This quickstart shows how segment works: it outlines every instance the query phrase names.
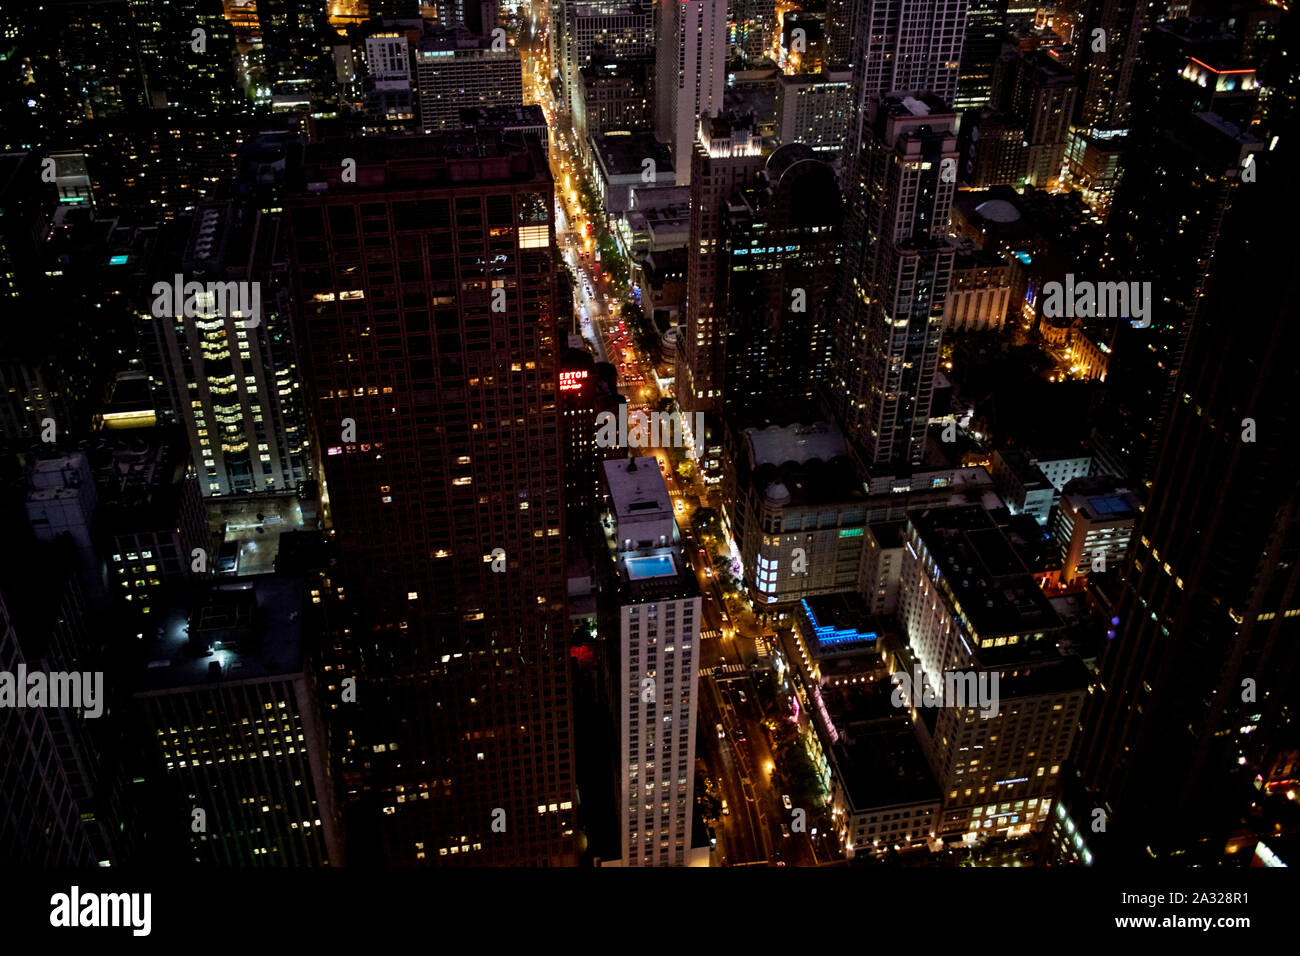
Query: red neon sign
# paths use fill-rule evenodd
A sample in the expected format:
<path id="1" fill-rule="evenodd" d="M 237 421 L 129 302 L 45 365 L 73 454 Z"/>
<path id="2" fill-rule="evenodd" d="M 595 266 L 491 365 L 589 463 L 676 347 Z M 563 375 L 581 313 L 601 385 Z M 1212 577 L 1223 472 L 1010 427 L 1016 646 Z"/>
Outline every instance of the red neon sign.
<path id="1" fill-rule="evenodd" d="M 578 370 L 574 371 L 561 371 L 560 375 L 559 386 L 561 391 L 581 389 L 582 383 L 588 376 L 587 370 Z"/>

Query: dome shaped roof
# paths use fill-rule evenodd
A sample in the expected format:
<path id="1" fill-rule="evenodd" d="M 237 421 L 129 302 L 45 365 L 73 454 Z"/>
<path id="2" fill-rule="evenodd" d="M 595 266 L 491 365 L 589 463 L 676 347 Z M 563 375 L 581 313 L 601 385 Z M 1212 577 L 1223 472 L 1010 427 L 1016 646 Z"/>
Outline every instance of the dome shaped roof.
<path id="1" fill-rule="evenodd" d="M 976 207 L 976 212 L 986 219 L 1000 223 L 1011 223 L 1019 220 L 1021 215 L 1014 205 L 1004 200 L 994 199 L 985 202 Z"/>

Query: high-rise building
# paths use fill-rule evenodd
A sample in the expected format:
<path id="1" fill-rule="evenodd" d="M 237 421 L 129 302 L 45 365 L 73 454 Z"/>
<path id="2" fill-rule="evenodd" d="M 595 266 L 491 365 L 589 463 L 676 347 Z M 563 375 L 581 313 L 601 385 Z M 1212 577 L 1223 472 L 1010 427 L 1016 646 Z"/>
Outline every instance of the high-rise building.
<path id="1" fill-rule="evenodd" d="M 1091 572 L 1104 573 L 1119 570 L 1127 553 L 1133 527 L 1140 516 L 1141 506 L 1136 495 L 1109 475 L 1076 479 L 1069 483 L 1061 497 L 1053 524 L 1053 536 L 1062 557 L 1061 580 L 1064 585 L 1072 584 L 1081 576 L 1086 579 Z"/>
<path id="2" fill-rule="evenodd" d="M 957 93 L 964 28 L 967 20 L 968 0 L 859 0 L 855 8 L 853 34 L 856 45 L 852 58 L 859 129 L 874 119 L 874 111 L 865 116 L 863 110 L 872 110 L 871 102 L 892 93 L 929 93 L 950 104 Z"/>
<path id="3" fill-rule="evenodd" d="M 601 55 L 592 57 L 592 62 L 579 71 L 580 82 L 575 85 L 573 105 L 573 127 L 580 144 L 588 138 L 604 132 L 641 130 L 649 127 L 653 118 L 652 80 L 654 65 L 653 58 L 646 56 L 615 60 Z"/>
<path id="4" fill-rule="evenodd" d="M 550 35 L 552 69 L 558 73 L 560 89 L 557 100 L 562 110 L 575 112 L 584 69 L 592 64 L 593 58 L 601 57 L 610 62 L 626 63 L 634 58 L 653 56 L 656 45 L 654 0 L 558 0 L 551 4 L 552 20 Z"/>
<path id="5" fill-rule="evenodd" d="M 1044 189 L 1060 178 L 1065 159 L 1066 146 L 1077 90 L 1075 75 L 1049 52 L 1038 50 L 1021 57 L 1012 94 L 1012 110 L 1025 121 L 1024 140 L 1027 144 L 1026 183 Z"/>
<path id="6" fill-rule="evenodd" d="M 699 124 L 706 117 L 719 114 L 724 108 L 723 97 L 726 79 L 727 33 L 727 0 L 682 0 L 678 2 L 658 4 L 655 96 L 655 131 L 658 138 L 672 149 L 679 185 L 690 185 L 693 173 L 691 157 Z"/>
<path id="7" fill-rule="evenodd" d="M 1195 313 L 1203 300 L 1213 263 L 1221 248 L 1223 220 L 1240 194 L 1254 185 L 1241 182 L 1243 168 L 1265 154 L 1265 143 L 1254 133 L 1243 131 L 1210 112 L 1167 118 L 1161 135 L 1151 137 L 1147 162 L 1129 164 L 1116 200 L 1109 240 L 1118 275 L 1131 282 L 1152 282 L 1152 312 L 1148 328 L 1121 325 L 1113 341 L 1104 406 L 1098 416 L 1096 442 L 1112 471 L 1143 483 L 1150 480 L 1156 465 L 1161 430 L 1177 394 L 1174 385 Z M 1171 197 L 1167 203 L 1149 202 L 1157 192 Z"/>
<path id="8" fill-rule="evenodd" d="M 320 701 L 303 625 L 308 596 L 302 578 L 273 576 L 210 589 L 191 601 L 160 602 L 157 631 L 148 640 L 136 674 L 134 700 L 147 725 L 147 752 L 159 815 L 172 821 L 160 826 L 160 855 L 224 866 L 318 866 L 342 864 L 343 843 L 321 718 Z"/>
<path id="9" fill-rule="evenodd" d="M 538 140 L 521 135 L 460 131 L 428 137 L 373 138 L 308 145 L 294 169 L 286 206 L 290 219 L 298 309 L 295 335 L 317 437 L 342 578 L 367 597 L 366 670 L 358 692 L 371 747 L 367 780 L 352 809 L 359 855 L 380 851 L 391 864 L 570 864 L 575 862 L 575 800 L 568 663 L 562 456 L 558 392 L 562 348 L 555 296 L 554 185 Z M 344 158 L 356 160 L 356 182 L 342 179 Z"/>
<path id="10" fill-rule="evenodd" d="M 231 203 L 205 203 L 170 228 L 175 245 L 161 244 L 173 254 L 161 254 L 152 271 L 160 283 L 141 310 L 143 351 L 160 407 L 168 409 L 167 419 L 184 424 L 204 497 L 267 491 L 291 491 L 310 476 L 310 460 L 305 417 L 289 326 L 283 217 L 253 213 L 238 218 Z M 228 306 L 235 301 L 255 306 L 255 315 L 239 316 Z M 199 290 L 191 315 L 183 315 L 191 281 Z"/>
<path id="11" fill-rule="evenodd" d="M 7 707 L 0 708 L 0 745 L 7 756 L 0 774 L 0 860 L 6 864 L 39 867 L 91 865 L 97 860 L 91 834 L 94 825 L 84 820 L 59 752 L 54 723 L 62 716 L 43 707 Z M 5 595 L 0 592 L 0 669 L 14 675 L 20 667 L 38 669 L 38 664 L 23 653 L 20 634 L 7 605 Z"/>
<path id="12" fill-rule="evenodd" d="M 946 236 L 956 184 L 957 153 L 956 114 L 935 97 L 887 97 L 877 103 L 878 120 L 864 129 L 862 145 L 845 189 L 850 211 L 845 247 L 844 285 L 830 392 L 850 440 L 859 447 L 870 470 L 906 469 L 922 461 L 939 352 L 940 335 L 955 253 Z"/>
<path id="13" fill-rule="evenodd" d="M 843 149 L 848 133 L 852 103 L 852 71 L 833 68 L 823 73 L 786 75 L 778 76 L 776 92 L 777 142 L 782 145 L 802 142 L 818 152 L 838 153 Z"/>
<path id="14" fill-rule="evenodd" d="M 1079 657 L 1063 655 L 1057 646 L 1065 627 L 1006 534 L 983 507 L 974 505 L 912 512 L 909 516 L 898 606 L 908 645 L 900 652 L 894 669 L 914 679 L 918 667 L 925 682 L 936 691 L 952 686 L 949 674 L 985 681 L 981 695 L 993 706 L 981 709 L 969 695 L 965 702 L 946 700 L 937 709 L 913 707 L 913 719 L 944 797 L 938 834 L 1023 835 L 1044 825 L 1077 729 L 1086 694 L 1087 672 Z"/>
<path id="15" fill-rule="evenodd" d="M 461 128 L 460 111 L 466 107 L 523 106 L 522 65 L 518 48 L 508 47 L 504 50 L 494 50 L 490 39 L 474 37 L 462 28 L 429 32 L 421 41 L 415 56 L 421 127 L 425 133 Z"/>
<path id="16" fill-rule="evenodd" d="M 724 358 L 725 268 L 722 254 L 724 205 L 738 188 L 753 179 L 762 167 L 761 140 L 752 116 L 724 115 L 701 118 L 691 166 L 691 218 L 682 356 L 677 375 L 676 392 L 682 411 L 715 413 L 721 410 Z"/>
<path id="17" fill-rule="evenodd" d="M 953 100 L 958 110 L 987 107 L 993 90 L 993 69 L 1002 45 L 1006 26 L 1007 0 L 970 0 L 961 52 L 957 90 Z"/>
<path id="18" fill-rule="evenodd" d="M 777 23 L 775 0 L 732 0 L 728 4 L 728 37 L 733 50 L 749 59 L 761 58 L 770 47 Z"/>
<path id="19" fill-rule="evenodd" d="M 1283 134 L 1277 151 L 1260 154 L 1257 182 L 1241 184 L 1224 224 L 1205 297 L 1197 311 L 1152 480 L 1150 499 L 1139 523 L 1114 612 L 1113 636 L 1099 661 L 1099 678 L 1076 756 L 1084 780 L 1107 818 L 1106 836 L 1097 858 L 1220 862 L 1226 836 L 1249 809 L 1258 774 L 1265 773 L 1294 730 L 1300 676 L 1294 651 L 1300 616 L 1295 597 L 1300 586 L 1300 492 L 1293 477 L 1294 423 L 1300 412 L 1294 361 L 1300 338 L 1293 310 L 1300 281 L 1300 247 L 1260 232 L 1260 224 L 1300 199 L 1293 170 L 1295 138 Z"/>
<path id="20" fill-rule="evenodd" d="M 619 731 L 617 823 L 624 866 L 691 865 L 697 709 L 696 691 L 702 602 L 696 577 L 686 562 L 666 483 L 654 457 L 635 457 L 603 463 L 613 522 L 611 555 L 616 565 L 617 589 L 610 597 L 616 604 L 618 644 L 608 652 L 609 695 L 615 707 Z"/>
<path id="21" fill-rule="evenodd" d="M 826 375 L 830 364 L 834 320 L 833 300 L 838 282 L 843 205 L 834 171 L 803 142 L 777 148 L 754 179 L 730 196 L 723 213 L 723 242 L 717 253 L 726 259 L 721 271 L 726 295 L 717 318 L 724 324 L 719 334 L 724 352 L 723 411 L 728 414 L 776 405 L 806 405 L 814 397 L 815 383 Z"/>
<path id="22" fill-rule="evenodd" d="M 1083 83 L 1076 107 L 1076 123 L 1081 129 L 1092 131 L 1122 130 L 1130 127 L 1130 92 L 1145 24 L 1147 5 L 1136 0 L 1089 0 L 1079 33 L 1077 73 Z"/>

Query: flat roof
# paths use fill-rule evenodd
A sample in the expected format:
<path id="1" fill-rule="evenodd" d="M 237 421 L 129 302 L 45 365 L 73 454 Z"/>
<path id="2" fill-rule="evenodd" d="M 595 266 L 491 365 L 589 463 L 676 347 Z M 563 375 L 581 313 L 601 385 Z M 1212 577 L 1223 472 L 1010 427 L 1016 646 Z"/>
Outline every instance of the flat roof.
<path id="1" fill-rule="evenodd" d="M 654 456 L 645 456 L 626 459 L 609 460 L 603 463 L 606 481 L 610 491 L 615 517 L 619 519 L 626 518 L 640 519 L 662 516 L 673 517 L 673 510 L 665 479 Z"/>
<path id="2" fill-rule="evenodd" d="M 643 171 L 643 160 L 653 159 L 656 177 L 675 171 L 673 159 L 667 146 L 658 142 L 653 134 L 648 132 L 601 133 L 591 137 L 591 143 L 603 166 L 611 176 L 641 175 Z"/>
<path id="3" fill-rule="evenodd" d="M 135 672 L 137 695 L 152 695 L 182 691 L 204 684 L 263 679 L 299 674 L 304 669 L 301 615 L 306 607 L 304 579 L 295 576 L 271 575 L 199 590 L 177 588 L 155 602 L 157 628 L 153 636 L 148 635 Z M 213 663 L 221 664 L 219 676 L 210 668 Z"/>
<path id="4" fill-rule="evenodd" d="M 960 605 L 962 614 L 982 640 L 995 636 L 1049 631 L 1062 628 L 1061 621 L 1003 531 L 980 505 L 910 511 L 908 517 L 937 568 L 925 568 Z"/>

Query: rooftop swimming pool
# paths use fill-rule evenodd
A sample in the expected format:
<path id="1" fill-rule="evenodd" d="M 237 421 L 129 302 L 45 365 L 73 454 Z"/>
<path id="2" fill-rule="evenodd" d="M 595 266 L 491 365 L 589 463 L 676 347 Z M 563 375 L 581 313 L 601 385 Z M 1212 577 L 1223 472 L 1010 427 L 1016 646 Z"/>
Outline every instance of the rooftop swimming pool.
<path id="1" fill-rule="evenodd" d="M 674 564 L 671 556 L 667 554 L 633 557 L 625 559 L 630 580 L 635 580 L 672 575 L 676 573 Z"/>

